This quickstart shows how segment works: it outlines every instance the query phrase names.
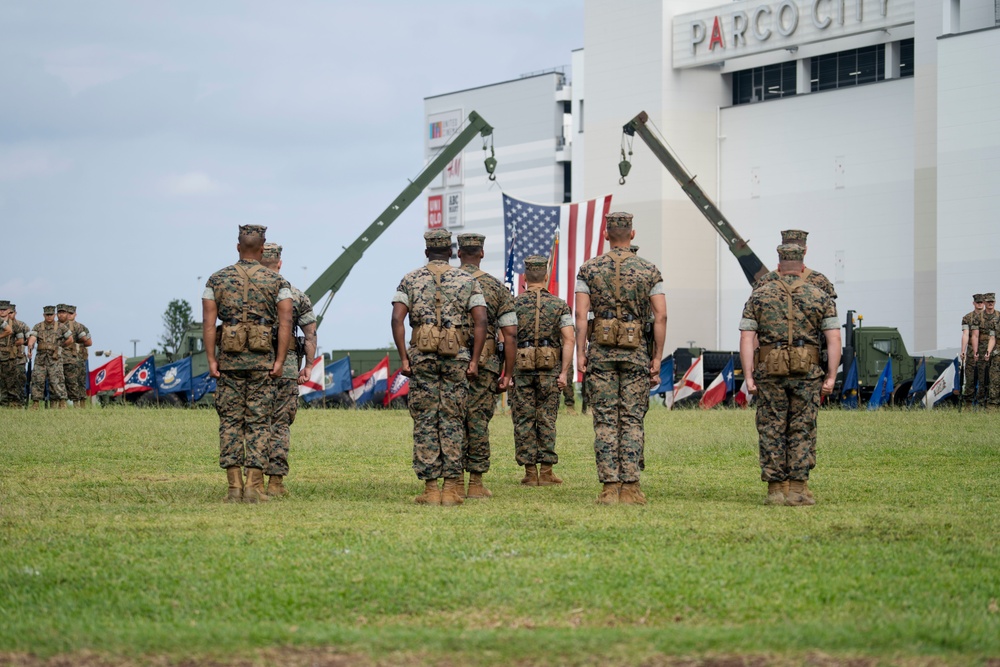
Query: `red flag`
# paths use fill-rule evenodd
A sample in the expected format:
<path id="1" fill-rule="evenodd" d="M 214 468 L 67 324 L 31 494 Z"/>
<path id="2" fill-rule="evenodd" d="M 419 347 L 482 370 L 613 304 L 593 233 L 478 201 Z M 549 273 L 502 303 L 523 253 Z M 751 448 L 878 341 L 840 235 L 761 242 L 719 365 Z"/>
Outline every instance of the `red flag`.
<path id="1" fill-rule="evenodd" d="M 401 375 L 401 369 L 398 369 L 391 377 L 388 384 L 388 389 L 385 393 L 384 406 L 388 407 L 393 400 L 399 397 L 408 395 L 409 387 L 409 378 Z"/>
<path id="2" fill-rule="evenodd" d="M 124 389 L 124 362 L 123 357 L 119 355 L 101 366 L 93 370 L 89 371 L 89 383 L 88 396 L 95 396 L 99 391 L 104 391 Z"/>
<path id="3" fill-rule="evenodd" d="M 742 408 L 747 408 L 752 400 L 753 396 L 749 394 L 745 378 L 739 390 L 734 396 L 734 400 L 737 405 Z"/>
<path id="4" fill-rule="evenodd" d="M 703 390 L 703 357 L 701 356 L 694 360 L 679 384 L 675 385 L 673 400 L 674 404 L 687 397 Z"/>

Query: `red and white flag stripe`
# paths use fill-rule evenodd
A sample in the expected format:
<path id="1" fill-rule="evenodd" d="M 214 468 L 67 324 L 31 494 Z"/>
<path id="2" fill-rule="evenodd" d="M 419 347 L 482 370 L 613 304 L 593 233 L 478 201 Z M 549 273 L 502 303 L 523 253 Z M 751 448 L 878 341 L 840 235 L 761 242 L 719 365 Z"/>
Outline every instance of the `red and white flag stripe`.
<path id="1" fill-rule="evenodd" d="M 582 202 L 561 204 L 558 249 L 556 263 L 556 269 L 558 277 L 558 295 L 568 303 L 572 312 L 574 307 L 576 276 L 580 266 L 586 261 L 603 253 L 605 245 L 604 234 L 606 226 L 605 217 L 610 211 L 612 195 L 607 195 L 603 197 Z"/>
<path id="2" fill-rule="evenodd" d="M 310 370 L 309 378 L 298 387 L 299 397 L 313 392 L 321 392 L 325 390 L 325 369 L 323 364 L 324 360 L 324 356 L 317 356 L 314 360 Z"/>

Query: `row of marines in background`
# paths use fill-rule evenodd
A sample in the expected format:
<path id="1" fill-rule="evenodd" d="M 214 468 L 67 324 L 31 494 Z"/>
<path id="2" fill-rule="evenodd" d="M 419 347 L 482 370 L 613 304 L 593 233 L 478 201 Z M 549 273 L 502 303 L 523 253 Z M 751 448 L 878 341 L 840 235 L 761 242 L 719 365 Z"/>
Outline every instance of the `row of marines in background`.
<path id="1" fill-rule="evenodd" d="M 26 391 L 28 368 L 31 374 L 30 394 L 32 410 L 38 410 L 44 400 L 46 381 L 49 387 L 50 406 L 64 410 L 69 399 L 76 407 L 84 408 L 87 402 L 85 389 L 88 349 L 92 344 L 91 334 L 87 327 L 76 319 L 76 306 L 65 304 L 43 307 L 43 320 L 29 329 L 26 323 L 17 319 L 16 305 L 0 299 L 0 406 L 23 408 L 27 400 Z"/>
<path id="2" fill-rule="evenodd" d="M 962 399 L 965 404 L 993 408 L 1000 408 L 1000 351 L 995 348 L 997 332 L 1000 331 L 1000 313 L 995 308 L 995 293 L 973 294 L 973 310 L 962 317 L 962 337 L 960 357 L 964 376 Z"/>

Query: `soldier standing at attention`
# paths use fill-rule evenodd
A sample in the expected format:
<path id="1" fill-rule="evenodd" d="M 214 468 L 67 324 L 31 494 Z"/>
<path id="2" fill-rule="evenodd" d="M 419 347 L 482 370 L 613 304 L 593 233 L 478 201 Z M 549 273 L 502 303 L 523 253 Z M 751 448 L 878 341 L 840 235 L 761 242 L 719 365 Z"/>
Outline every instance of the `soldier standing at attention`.
<path id="1" fill-rule="evenodd" d="M 544 486 L 561 484 L 562 480 L 553 473 L 553 466 L 559 462 L 555 449 L 556 425 L 560 391 L 567 385 L 575 339 L 573 320 L 568 304 L 545 289 L 548 258 L 533 254 L 524 260 L 526 288 L 515 300 L 518 326 L 514 384 L 511 403 L 514 432 L 516 462 L 526 470 L 520 484 L 528 486 Z"/>
<path id="2" fill-rule="evenodd" d="M 976 403 L 982 407 L 995 407 L 1000 405 L 1000 370 L 993 371 L 992 341 L 1000 330 L 1000 312 L 995 310 L 995 293 L 983 293 L 985 306 L 976 323 L 972 325 L 972 345 L 975 351 L 975 358 L 977 370 L 977 381 Z M 996 391 L 992 388 L 996 384 Z"/>
<path id="3" fill-rule="evenodd" d="M 281 377 L 291 337 L 292 297 L 289 284 L 278 274 L 261 265 L 266 227 L 257 225 L 244 225 L 239 228 L 238 246 L 239 262 L 214 273 L 208 280 L 202 298 L 204 341 L 210 376 L 218 379 L 215 403 L 220 422 L 220 466 L 227 471 L 228 491 L 226 502 L 242 502 L 252 503 L 269 500 L 264 490 L 262 470 L 267 464 L 271 443 L 271 415 L 274 408 L 276 389 L 274 380 Z M 244 485 L 241 467 L 246 467 L 246 480 Z M 277 349 L 273 344 L 275 328 L 277 332 Z M 217 329 L 216 320 L 222 323 Z"/>
<path id="4" fill-rule="evenodd" d="M 835 300 L 838 296 L 833 285 L 825 275 L 817 271 L 807 268 L 803 265 L 802 278 L 822 290 Z M 798 245 L 803 248 L 803 258 L 808 249 L 806 243 L 808 232 L 801 230 L 786 230 L 781 232 L 781 243 Z M 760 278 L 754 287 L 760 287 L 763 283 L 777 280 L 780 276 L 779 271 L 771 271 Z"/>
<path id="5" fill-rule="evenodd" d="M 650 388 L 659 384 L 660 363 L 666 329 L 667 311 L 662 277 L 659 270 L 651 263 L 634 255 L 629 249 L 634 233 L 631 213 L 607 213 L 605 238 L 611 246 L 607 253 L 584 262 L 577 275 L 576 291 L 577 357 L 578 369 L 585 374 L 588 397 L 594 416 L 595 450 L 598 478 L 604 486 L 596 502 L 603 504 L 645 504 L 646 500 L 640 488 L 640 463 L 644 457 L 644 417 L 648 409 Z M 651 357 L 643 337 L 644 315 L 648 310 L 653 315 L 653 348 Z M 587 337 L 581 334 L 588 329 L 588 314 L 594 314 L 588 352 Z"/>
<path id="6" fill-rule="evenodd" d="M 281 377 L 275 380 L 276 394 L 274 409 L 271 419 L 272 429 L 271 445 L 264 473 L 269 476 L 266 494 L 270 497 L 282 497 L 290 494 L 282 481 L 289 471 L 288 460 L 290 440 L 290 427 L 296 417 L 299 399 L 298 384 L 308 379 L 316 351 L 317 341 L 317 321 L 309 298 L 295 286 L 290 286 L 292 298 L 292 334 Z M 268 269 L 280 274 L 282 246 L 274 243 L 265 243 L 261 264 Z M 295 336 L 296 327 L 302 331 L 301 351 L 299 341 Z M 305 367 L 301 368 L 302 356 L 305 360 Z"/>
<path id="7" fill-rule="evenodd" d="M 413 422 L 413 468 L 418 478 L 425 483 L 425 491 L 414 499 L 415 503 L 452 506 L 462 504 L 465 490 L 463 456 L 466 439 L 466 420 L 469 383 L 476 380 L 479 373 L 479 360 L 486 337 L 487 323 L 487 305 L 478 281 L 468 273 L 450 266 L 451 248 L 451 233 L 443 229 L 432 229 L 424 233 L 428 264 L 405 275 L 392 299 L 391 331 L 401 360 L 401 373 L 410 378 L 408 406 Z M 412 332 L 410 347 L 405 344 L 405 321 L 408 317 Z M 468 342 L 470 328 L 473 336 L 471 353 Z M 443 489 L 437 485 L 440 478 L 444 478 Z"/>
<path id="8" fill-rule="evenodd" d="M 46 379 L 49 383 L 50 401 L 55 401 L 57 409 L 65 409 L 67 397 L 63 374 L 62 355 L 65 348 L 73 345 L 72 335 L 67 326 L 56 321 L 56 306 L 44 306 L 43 311 L 43 321 L 35 325 L 31 330 L 27 345 L 29 358 L 37 342 L 38 353 L 35 360 L 31 381 L 32 410 L 38 410 L 44 397 Z"/>
<path id="9" fill-rule="evenodd" d="M 834 301 L 828 294 L 803 278 L 803 246 L 791 244 L 779 245 L 779 280 L 764 282 L 754 290 L 745 306 L 740 324 L 740 354 L 742 367 L 755 369 L 746 378 L 748 392 L 757 396 L 756 424 L 759 436 L 759 456 L 762 480 L 768 483 L 767 504 L 798 506 L 816 504 L 807 484 L 810 471 L 815 465 L 816 422 L 820 396 L 832 394 L 841 355 L 840 327 Z M 827 369 L 820 368 L 819 337 L 825 337 L 828 351 Z M 758 338 L 761 346 L 754 351 Z"/>
<path id="10" fill-rule="evenodd" d="M 962 317 L 962 333 L 960 359 L 964 374 L 964 385 L 961 398 L 966 405 L 973 406 L 976 396 L 977 376 L 975 360 L 976 356 L 975 349 L 972 343 L 972 330 L 974 325 L 978 330 L 979 319 L 985 307 L 984 294 L 973 294 L 973 310 Z"/>
<path id="11" fill-rule="evenodd" d="M 0 300 L 0 318 L 4 318 L 11 327 L 11 333 L 10 337 L 4 337 L 0 333 L 0 406 L 7 406 L 23 409 L 25 401 L 26 375 L 25 369 L 26 359 L 24 348 L 31 329 L 23 322 L 18 320 L 16 316 L 16 305 Z"/>
<path id="12" fill-rule="evenodd" d="M 67 326 L 73 337 L 73 344 L 63 351 L 63 369 L 64 379 L 68 399 L 78 408 L 85 408 L 87 396 L 85 386 L 87 348 L 92 345 L 92 341 L 89 330 L 81 323 L 75 322 L 75 315 L 76 307 L 68 304 L 57 304 L 57 317 L 59 322 Z"/>
<path id="13" fill-rule="evenodd" d="M 517 330 L 517 319 L 511 294 L 500 281 L 480 268 L 484 253 L 485 236 L 478 234 L 460 234 L 458 238 L 458 254 L 462 270 L 472 275 L 478 282 L 486 302 L 487 320 L 486 338 L 479 361 L 479 372 L 476 379 L 470 381 L 465 424 L 467 439 L 466 447 L 463 453 L 464 469 L 470 473 L 466 498 L 487 498 L 493 495 L 482 483 L 482 475 L 489 471 L 490 463 L 489 423 L 494 414 L 498 392 L 503 393 L 510 385 L 514 364 Z M 498 333 L 503 336 L 504 358 L 500 359 L 497 343 Z"/>

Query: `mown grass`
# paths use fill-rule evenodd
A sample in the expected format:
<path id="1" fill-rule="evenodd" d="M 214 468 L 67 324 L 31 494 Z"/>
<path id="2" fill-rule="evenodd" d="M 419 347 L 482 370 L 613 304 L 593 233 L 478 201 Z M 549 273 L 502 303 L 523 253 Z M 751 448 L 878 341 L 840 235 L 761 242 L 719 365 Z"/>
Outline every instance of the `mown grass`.
<path id="1" fill-rule="evenodd" d="M 455 508 L 421 507 L 410 502 L 421 489 L 410 469 L 410 419 L 404 411 L 301 411 L 293 428 L 291 498 L 258 506 L 224 505 L 225 475 L 218 467 L 215 412 L 122 409 L 2 414 L 4 475 L 0 475 L 0 649 L 46 656 L 90 650 L 109 655 L 227 658 L 274 646 L 327 647 L 365 658 L 454 664 L 638 662 L 659 656 L 764 655 L 793 659 L 818 651 L 839 657 L 865 656 L 889 662 L 925 658 L 952 664 L 982 663 L 1000 655 L 1000 491 L 1000 436 L 996 414 L 944 412 L 821 413 L 818 466 L 810 483 L 820 503 L 811 508 L 763 507 L 752 411 L 651 411 L 647 421 L 646 507 L 598 507 L 590 419 L 562 415 L 558 421 L 561 488 L 522 488 L 514 459 L 510 418 L 499 414 L 493 423 L 493 469 L 486 479 L 496 497 Z"/>

